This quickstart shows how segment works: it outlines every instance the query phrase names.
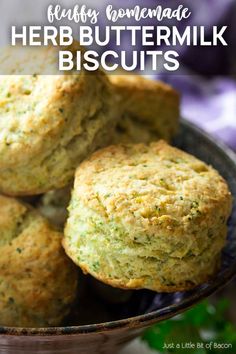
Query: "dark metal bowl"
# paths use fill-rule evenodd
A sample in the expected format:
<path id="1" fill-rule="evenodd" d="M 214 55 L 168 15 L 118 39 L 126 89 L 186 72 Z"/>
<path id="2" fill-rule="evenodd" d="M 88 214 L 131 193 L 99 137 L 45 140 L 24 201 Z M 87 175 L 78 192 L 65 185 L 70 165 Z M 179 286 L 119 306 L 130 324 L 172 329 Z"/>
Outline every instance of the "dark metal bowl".
<path id="1" fill-rule="evenodd" d="M 183 120 L 181 124 L 181 131 L 173 144 L 201 159 L 215 167 L 227 181 L 232 193 L 235 198 L 232 215 L 229 221 L 228 241 L 223 253 L 223 260 L 221 270 L 211 282 L 202 285 L 189 292 L 182 292 L 170 294 L 162 294 L 149 291 L 136 291 L 130 300 L 124 304 L 108 307 L 113 320 L 108 322 L 85 325 L 77 325 L 76 319 L 63 327 L 33 329 L 29 328 L 10 328 L 4 327 L 0 328 L 0 353 L 8 354 L 47 353 L 64 354 L 87 353 L 114 353 L 129 341 L 140 334 L 144 328 L 174 316 L 192 306 L 210 295 L 223 286 L 232 279 L 236 272 L 236 158 L 233 152 L 189 123 Z"/>

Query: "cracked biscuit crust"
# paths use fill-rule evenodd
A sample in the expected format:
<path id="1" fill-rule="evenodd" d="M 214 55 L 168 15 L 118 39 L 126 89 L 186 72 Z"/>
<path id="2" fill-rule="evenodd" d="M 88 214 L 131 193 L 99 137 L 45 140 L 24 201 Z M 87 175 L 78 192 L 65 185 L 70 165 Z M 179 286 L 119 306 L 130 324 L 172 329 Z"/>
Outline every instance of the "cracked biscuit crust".
<path id="1" fill-rule="evenodd" d="M 74 172 L 79 163 L 91 152 L 97 148 L 105 145 L 109 140 L 116 122 L 117 114 L 116 96 L 107 78 L 102 72 L 88 73 L 83 70 L 78 73 L 56 75 L 9 75 L 1 76 L 0 92 L 0 191 L 4 194 L 16 196 L 31 195 L 43 193 L 53 189 L 63 188 L 72 180 Z M 56 48 L 40 48 L 39 54 L 45 61 L 45 66 L 55 55 Z M 29 50 L 28 61 L 32 61 L 31 52 Z"/>
<path id="2" fill-rule="evenodd" d="M 38 212 L 14 199 L 0 196 L 0 247 L 1 251 L 0 268 L 0 325 L 4 326 L 27 327 L 43 327 L 59 325 L 64 317 L 68 314 L 69 309 L 76 296 L 77 280 L 77 272 L 76 268 L 73 264 L 66 256 L 61 245 L 62 234 L 54 230 L 42 216 Z"/>
<path id="3" fill-rule="evenodd" d="M 121 145 L 108 147 L 94 154 L 77 169 L 75 182 L 63 244 L 67 254 L 86 272 L 107 284 L 122 288 L 143 288 L 167 292 L 190 289 L 206 281 L 215 273 L 219 266 L 221 252 L 225 244 L 227 229 L 226 223 L 231 211 L 232 198 L 226 183 L 216 170 L 190 155 L 168 145 L 163 141 L 149 145 Z"/>

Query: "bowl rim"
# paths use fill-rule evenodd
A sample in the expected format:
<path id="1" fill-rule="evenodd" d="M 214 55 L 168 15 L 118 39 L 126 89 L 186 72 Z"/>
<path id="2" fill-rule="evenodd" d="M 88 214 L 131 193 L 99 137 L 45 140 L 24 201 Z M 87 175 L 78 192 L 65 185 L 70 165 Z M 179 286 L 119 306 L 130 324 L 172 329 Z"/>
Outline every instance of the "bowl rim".
<path id="1" fill-rule="evenodd" d="M 100 333 L 106 331 L 111 331 L 115 329 L 123 329 L 127 328 L 132 329 L 143 327 L 144 328 L 173 316 L 173 311 L 176 315 L 186 310 L 192 306 L 198 303 L 223 287 L 230 281 L 233 279 L 236 274 L 236 260 L 228 269 L 224 271 L 223 277 L 216 277 L 206 284 L 198 288 L 196 292 L 187 299 L 182 301 L 145 314 L 118 320 L 95 324 L 72 326 L 56 327 L 34 328 L 8 327 L 0 326 L 0 336 L 6 335 L 11 336 L 46 336 L 79 335 L 84 335 L 94 333 Z M 214 137 L 210 135 L 194 124 L 182 118 L 181 121 L 181 125 L 195 131 L 216 148 L 235 167 L 235 173 L 236 171 L 236 155 L 233 150 L 232 150 L 219 140 L 215 141 Z"/>

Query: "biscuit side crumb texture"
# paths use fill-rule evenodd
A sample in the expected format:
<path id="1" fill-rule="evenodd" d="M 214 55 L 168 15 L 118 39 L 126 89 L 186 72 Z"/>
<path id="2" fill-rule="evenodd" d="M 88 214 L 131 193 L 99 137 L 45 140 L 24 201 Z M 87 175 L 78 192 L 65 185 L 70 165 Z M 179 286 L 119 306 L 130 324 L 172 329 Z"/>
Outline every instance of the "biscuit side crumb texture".
<path id="1" fill-rule="evenodd" d="M 0 196 L 0 248 L 1 252 L 0 265 L 0 326 L 28 327 L 44 327 L 60 325 L 62 320 L 68 313 L 71 305 L 75 299 L 77 286 L 77 269 L 71 261 L 65 254 L 61 244 L 62 234 L 54 230 L 43 217 L 33 209 L 21 203 L 14 199 Z"/>
<path id="2" fill-rule="evenodd" d="M 225 244 L 227 231 L 226 223 L 231 211 L 232 201 L 231 195 L 226 183 L 216 170 L 190 155 L 168 145 L 163 141 L 148 145 L 140 144 L 111 146 L 94 154 L 77 169 L 75 182 L 63 244 L 67 254 L 83 271 L 112 286 L 129 289 L 147 288 L 152 290 L 168 292 L 190 289 L 208 280 L 219 269 L 221 252 Z"/>
<path id="3" fill-rule="evenodd" d="M 81 161 L 94 150 L 107 144 L 110 138 L 118 117 L 116 96 L 106 76 L 101 72 L 88 73 L 84 70 L 77 73 L 67 74 L 59 74 L 52 69 L 57 66 L 57 48 L 39 48 L 26 51 L 24 65 L 33 61 L 36 55 L 42 66 L 35 74 L 25 75 L 20 59 L 11 75 L 1 76 L 0 92 L 0 191 L 4 194 L 15 196 L 40 194 L 55 189 L 63 188 L 71 182 L 76 168 Z M 53 75 L 38 75 L 44 68 L 48 69 L 48 65 Z M 12 56 L 5 57 L 4 51 L 3 59 L 0 55 L 0 63 L 10 60 Z"/>

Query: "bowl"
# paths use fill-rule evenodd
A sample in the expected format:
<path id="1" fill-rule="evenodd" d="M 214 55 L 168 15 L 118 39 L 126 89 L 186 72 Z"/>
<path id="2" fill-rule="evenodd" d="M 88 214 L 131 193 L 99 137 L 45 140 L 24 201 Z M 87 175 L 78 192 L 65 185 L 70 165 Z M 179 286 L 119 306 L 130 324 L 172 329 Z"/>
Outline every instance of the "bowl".
<path id="1" fill-rule="evenodd" d="M 103 322 L 102 319 L 96 323 L 79 325 L 75 317 L 69 320 L 63 327 L 43 328 L 16 328 L 0 327 L 0 353 L 9 354 L 25 354 L 29 353 L 56 354 L 72 354 L 115 353 L 131 340 L 141 334 L 145 328 L 176 315 L 193 306 L 219 289 L 232 279 L 236 272 L 236 158 L 234 153 L 223 145 L 217 142 L 211 137 L 183 119 L 179 133 L 173 144 L 192 154 L 215 167 L 227 181 L 234 197 L 233 211 L 229 223 L 227 244 L 223 252 L 221 271 L 211 281 L 198 287 L 191 291 L 168 294 L 156 293 L 149 291 L 135 291 L 131 298 L 128 302 L 117 305 L 108 305 L 107 309 L 113 317 L 111 321 Z M 90 309 L 89 302 L 83 309 Z"/>

